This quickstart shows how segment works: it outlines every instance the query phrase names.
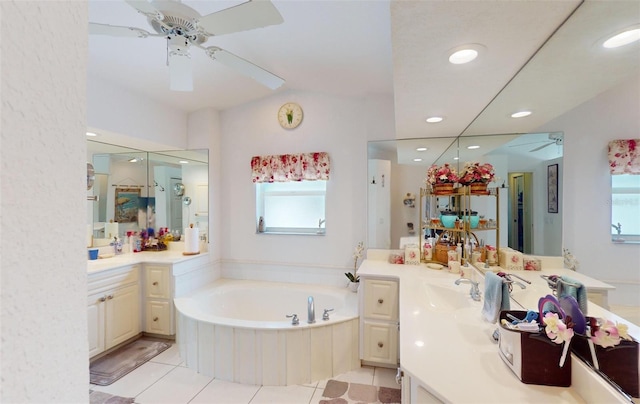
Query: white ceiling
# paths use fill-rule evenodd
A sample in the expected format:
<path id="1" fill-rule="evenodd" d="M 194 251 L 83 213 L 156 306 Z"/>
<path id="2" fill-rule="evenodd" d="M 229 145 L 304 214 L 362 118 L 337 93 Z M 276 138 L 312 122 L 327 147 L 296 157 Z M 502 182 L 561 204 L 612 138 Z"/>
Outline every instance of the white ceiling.
<path id="1" fill-rule="evenodd" d="M 527 132 L 639 70 L 640 52 L 638 45 L 617 59 L 625 65 L 600 81 L 591 68 L 585 68 L 586 57 L 594 56 L 594 44 L 601 36 L 621 27 L 640 22 L 640 2 L 636 1 L 465 1 L 311 0 L 305 1 L 273 0 L 284 20 L 283 24 L 210 38 L 205 46 L 215 45 L 246 59 L 285 79 L 285 86 L 273 91 L 210 59 L 197 48 L 190 51 L 194 62 L 194 92 L 170 92 L 165 40 L 153 37 L 144 39 L 95 36 L 89 37 L 89 79 L 96 77 L 133 92 L 139 93 L 185 111 L 193 111 L 206 107 L 222 110 L 283 91 L 296 90 L 351 96 L 374 94 L 393 95 L 395 102 L 396 138 L 456 136 L 465 131 L 472 134 Z M 152 31 L 146 19 L 121 0 L 102 1 L 89 0 L 89 18 L 91 22 L 136 27 Z M 467 65 L 452 65 L 447 62 L 447 50 L 468 43 L 481 43 L 485 49 L 477 60 Z M 202 16 L 243 2 L 239 1 L 185 1 Z M 514 128 L 513 120 L 506 118 L 507 110 L 526 107 L 538 113 L 522 121 Z M 423 122 L 428 115 L 444 115 L 445 121 L 436 125 Z M 594 69 L 614 65 L 613 60 L 599 57 Z M 569 15 L 577 24 L 562 24 Z M 553 78 L 548 88 L 541 81 L 548 77 Z M 593 86 L 584 83 L 590 80 L 598 80 Z M 569 46 L 571 53 L 563 54 Z M 531 99 L 522 98 L 531 93 Z"/>

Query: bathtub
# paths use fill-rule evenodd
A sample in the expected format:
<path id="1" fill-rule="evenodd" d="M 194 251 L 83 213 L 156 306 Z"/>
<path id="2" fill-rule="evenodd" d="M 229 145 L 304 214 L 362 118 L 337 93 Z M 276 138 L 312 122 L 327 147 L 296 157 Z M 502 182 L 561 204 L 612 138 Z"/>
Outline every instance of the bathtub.
<path id="1" fill-rule="evenodd" d="M 177 342 L 181 356 L 187 367 L 209 376 L 232 382 L 257 385 L 295 385 L 326 379 L 359 367 L 358 347 L 359 335 L 357 296 L 346 288 L 336 288 L 312 285 L 243 280 L 220 279 L 187 296 L 174 299 L 177 315 Z M 314 297 L 316 323 L 307 324 L 307 299 L 310 295 Z M 293 325 L 286 315 L 297 314 L 300 320 L 299 325 Z M 322 320 L 323 309 L 332 309 L 329 320 Z"/>

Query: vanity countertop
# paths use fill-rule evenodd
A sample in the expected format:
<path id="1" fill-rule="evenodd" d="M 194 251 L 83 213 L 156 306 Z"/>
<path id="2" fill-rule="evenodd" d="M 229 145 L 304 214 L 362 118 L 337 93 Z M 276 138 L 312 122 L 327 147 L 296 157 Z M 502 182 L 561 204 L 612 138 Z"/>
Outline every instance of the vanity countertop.
<path id="1" fill-rule="evenodd" d="M 403 371 L 443 402 L 491 402 L 528 403 L 551 402 L 578 402 L 593 401 L 624 402 L 623 397 L 579 360 L 572 356 L 573 380 L 572 387 L 568 388 L 523 384 L 499 357 L 497 345 L 491 337 L 498 325 L 489 323 L 481 317 L 482 302 L 475 302 L 468 296 L 469 284 L 454 285 L 454 281 L 461 276 L 442 270 L 429 269 L 426 265 L 394 265 L 379 257 L 372 258 L 370 253 L 357 271 L 360 276 L 398 279 L 400 288 L 399 299 L 400 331 L 400 361 Z M 537 271 L 536 289 L 529 290 L 531 300 L 536 294 L 536 299 L 551 292 Z M 483 292 L 483 276 L 476 271 L 476 277 Z M 512 300 L 511 309 L 520 309 L 518 303 Z"/>
<path id="2" fill-rule="evenodd" d="M 92 260 L 88 260 L 87 265 L 87 271 L 89 275 L 125 266 L 143 263 L 168 264 L 176 264 L 197 259 L 208 259 L 208 252 L 202 252 L 196 255 L 184 255 L 178 251 L 163 251 L 159 252 L 149 252 L 127 253 L 103 259 Z"/>

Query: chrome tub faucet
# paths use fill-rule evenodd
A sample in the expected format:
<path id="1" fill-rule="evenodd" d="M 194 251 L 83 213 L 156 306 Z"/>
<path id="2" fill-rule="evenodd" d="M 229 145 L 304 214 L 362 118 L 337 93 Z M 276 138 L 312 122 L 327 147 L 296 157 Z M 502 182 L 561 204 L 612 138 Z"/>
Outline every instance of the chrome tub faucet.
<path id="1" fill-rule="evenodd" d="M 308 323 L 311 324 L 315 323 L 315 314 L 314 299 L 311 295 L 308 298 Z"/>

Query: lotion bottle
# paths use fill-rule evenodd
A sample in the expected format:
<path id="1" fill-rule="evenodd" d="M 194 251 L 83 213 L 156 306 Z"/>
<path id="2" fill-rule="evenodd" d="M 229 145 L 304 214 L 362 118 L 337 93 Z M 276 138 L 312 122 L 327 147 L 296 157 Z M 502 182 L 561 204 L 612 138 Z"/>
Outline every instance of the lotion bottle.
<path id="1" fill-rule="evenodd" d="M 462 248 L 461 243 L 457 243 L 456 252 L 457 257 L 457 261 L 461 262 L 462 260 Z"/>

